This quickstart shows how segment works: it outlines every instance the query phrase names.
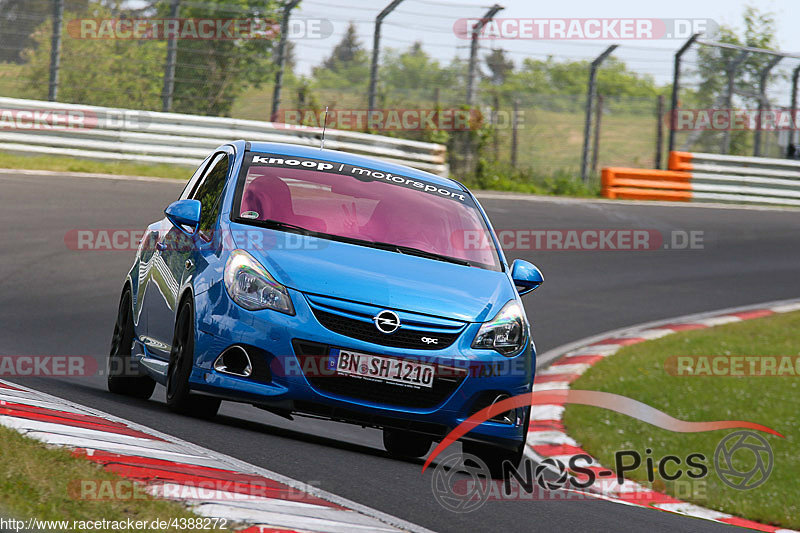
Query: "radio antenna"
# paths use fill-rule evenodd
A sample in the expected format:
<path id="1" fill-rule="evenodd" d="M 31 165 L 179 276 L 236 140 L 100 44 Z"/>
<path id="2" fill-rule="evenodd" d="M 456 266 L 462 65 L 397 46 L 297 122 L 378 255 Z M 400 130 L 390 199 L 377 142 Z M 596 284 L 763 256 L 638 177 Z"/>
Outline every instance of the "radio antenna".
<path id="1" fill-rule="evenodd" d="M 326 106 L 325 111 L 323 127 L 320 150 L 324 149 L 325 137 L 327 123 L 328 113 L 328 106 Z"/>

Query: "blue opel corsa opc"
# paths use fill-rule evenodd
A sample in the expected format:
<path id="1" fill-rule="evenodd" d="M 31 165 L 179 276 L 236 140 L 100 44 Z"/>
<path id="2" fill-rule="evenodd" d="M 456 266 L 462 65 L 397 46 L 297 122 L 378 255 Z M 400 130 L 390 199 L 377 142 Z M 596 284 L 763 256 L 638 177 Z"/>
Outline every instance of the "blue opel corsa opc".
<path id="1" fill-rule="evenodd" d="M 544 281 L 537 267 L 520 259 L 508 265 L 486 215 L 472 194 L 458 182 L 407 167 L 361 156 L 292 145 L 238 141 L 218 147 L 198 168 L 177 200 L 165 209 L 165 218 L 147 228 L 123 288 L 109 359 L 108 387 L 112 392 L 149 399 L 157 382 L 166 386 L 167 405 L 178 412 L 205 417 L 215 416 L 221 400 L 242 401 L 284 416 L 308 415 L 383 429 L 386 450 L 400 457 L 421 457 L 459 423 L 492 403 L 532 391 L 535 351 L 520 295 L 535 289 Z M 495 468 L 507 459 L 518 464 L 524 448 L 529 416 L 529 407 L 497 415 L 467 433 L 462 448 Z"/>

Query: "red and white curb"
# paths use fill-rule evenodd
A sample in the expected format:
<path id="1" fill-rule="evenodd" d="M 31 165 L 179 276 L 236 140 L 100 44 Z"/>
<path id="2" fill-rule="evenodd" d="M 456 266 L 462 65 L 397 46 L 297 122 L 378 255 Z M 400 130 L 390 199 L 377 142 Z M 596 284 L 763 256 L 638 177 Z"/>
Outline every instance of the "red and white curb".
<path id="1" fill-rule="evenodd" d="M 681 317 L 629 327 L 588 338 L 547 352 L 540 357 L 540 365 L 552 364 L 541 370 L 537 370 L 533 393 L 550 390 L 565 390 L 589 368 L 603 359 L 616 353 L 621 347 L 659 338 L 679 331 L 700 329 L 788 312 L 800 310 L 800 299 L 795 299 Z M 656 509 L 772 533 L 799 533 L 795 531 L 756 522 L 682 501 L 629 480 L 620 485 L 614 480 L 600 481 L 586 491 L 595 492 L 604 499 L 621 503 Z M 564 404 L 533 405 L 526 454 L 537 461 L 547 458 L 553 458 L 567 464 L 573 456 L 583 454 L 591 456 L 572 438 L 567 434 L 563 422 Z M 594 458 L 589 469 L 597 473 L 611 470 L 603 467 Z"/>
<path id="2" fill-rule="evenodd" d="M 249 533 L 274 532 L 340 533 L 405 531 L 431 533 L 426 529 L 281 475 L 108 414 L 5 381 L 0 380 L 0 424 L 50 445 L 69 447 L 74 454 L 101 465 L 105 469 L 142 484 L 147 493 L 182 502 L 201 517 L 227 519 L 227 524 Z"/>

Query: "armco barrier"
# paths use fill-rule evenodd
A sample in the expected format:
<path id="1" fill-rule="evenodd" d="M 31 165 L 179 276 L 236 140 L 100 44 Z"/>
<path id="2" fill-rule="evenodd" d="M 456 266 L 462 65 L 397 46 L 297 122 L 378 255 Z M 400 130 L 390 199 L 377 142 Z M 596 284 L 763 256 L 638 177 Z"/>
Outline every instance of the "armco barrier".
<path id="1" fill-rule="evenodd" d="M 602 195 L 609 198 L 679 201 L 708 201 L 770 204 L 800 206 L 800 161 L 686 152 L 670 152 L 668 171 L 611 167 L 602 169 Z"/>
<path id="2" fill-rule="evenodd" d="M 197 166 L 209 151 L 226 142 L 237 139 L 320 146 L 321 128 L 302 128 L 282 124 L 249 120 L 133 110 L 0 97 L 0 150 L 34 154 L 57 155 L 105 160 L 173 164 Z M 327 129 L 324 147 L 353 153 L 370 155 L 444 176 L 448 174 L 445 145 L 436 144 L 349 131 Z"/>

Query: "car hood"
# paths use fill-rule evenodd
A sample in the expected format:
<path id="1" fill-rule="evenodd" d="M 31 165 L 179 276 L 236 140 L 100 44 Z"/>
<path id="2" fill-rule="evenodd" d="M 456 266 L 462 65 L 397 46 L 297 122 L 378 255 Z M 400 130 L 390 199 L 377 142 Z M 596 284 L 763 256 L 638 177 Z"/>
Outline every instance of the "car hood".
<path id="1" fill-rule="evenodd" d="M 245 247 L 279 282 L 290 288 L 303 292 L 360 302 L 386 308 L 413 312 L 471 322 L 482 322 L 491 318 L 507 302 L 515 297 L 514 289 L 505 273 L 397 253 L 363 246 L 292 234 L 291 239 L 280 237 L 276 241 L 283 243 L 291 240 L 292 246 Z M 269 234 L 275 234 L 274 230 L 262 230 Z"/>

